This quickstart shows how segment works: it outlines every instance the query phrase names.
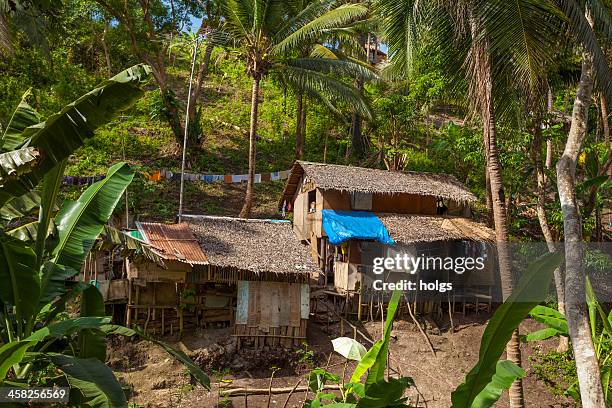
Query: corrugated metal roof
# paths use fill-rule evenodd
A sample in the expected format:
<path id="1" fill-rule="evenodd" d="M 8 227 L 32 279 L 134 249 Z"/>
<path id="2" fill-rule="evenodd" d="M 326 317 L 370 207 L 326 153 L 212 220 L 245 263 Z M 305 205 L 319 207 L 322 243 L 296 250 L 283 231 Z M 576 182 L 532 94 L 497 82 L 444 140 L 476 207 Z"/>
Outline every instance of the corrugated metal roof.
<path id="1" fill-rule="evenodd" d="M 200 246 L 198 241 L 191 231 L 187 223 L 172 224 L 168 224 L 137 222 L 137 226 L 145 241 L 155 248 L 164 259 L 175 260 L 191 264 L 197 264 L 204 265 L 209 263 L 207 258 Z"/>

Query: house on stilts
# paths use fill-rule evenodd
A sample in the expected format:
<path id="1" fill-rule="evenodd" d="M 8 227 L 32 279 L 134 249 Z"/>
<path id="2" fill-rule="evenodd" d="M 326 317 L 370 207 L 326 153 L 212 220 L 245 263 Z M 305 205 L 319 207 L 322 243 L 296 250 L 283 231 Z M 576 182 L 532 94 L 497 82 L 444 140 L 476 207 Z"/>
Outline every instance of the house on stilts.
<path id="1" fill-rule="evenodd" d="M 484 267 L 476 273 L 435 270 L 437 265 L 420 268 L 407 276 L 417 282 L 451 281 L 457 289 L 444 293 L 431 294 L 415 290 L 408 294 L 420 312 L 440 312 L 443 302 L 453 311 L 458 304 L 465 314 L 466 307 L 490 309 L 496 287 L 494 231 L 471 219 L 470 204 L 477 199 L 463 184 L 451 175 L 417 172 L 399 172 L 340 165 L 295 161 L 283 192 L 278 208 L 293 213 L 292 224 L 296 237 L 309 247 L 311 255 L 320 268 L 318 284 L 326 288 L 329 295 L 339 297 L 345 302 L 344 313 L 354 313 L 360 319 L 373 311 L 373 303 L 384 301 L 382 292 L 373 289 L 373 282 L 377 277 L 373 270 L 375 259 L 393 258 L 406 254 L 411 258 L 423 257 L 436 258 L 482 258 Z M 407 274 L 389 267 L 384 276 L 385 281 L 402 280 Z"/>

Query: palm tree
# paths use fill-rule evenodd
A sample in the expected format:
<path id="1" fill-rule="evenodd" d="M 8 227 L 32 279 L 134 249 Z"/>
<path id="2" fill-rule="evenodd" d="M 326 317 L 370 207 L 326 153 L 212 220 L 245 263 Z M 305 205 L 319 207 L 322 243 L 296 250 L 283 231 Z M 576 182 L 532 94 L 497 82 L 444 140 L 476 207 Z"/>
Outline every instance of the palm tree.
<path id="1" fill-rule="evenodd" d="M 571 35 L 585 48 L 587 56 L 594 56 L 600 83 L 610 91 L 610 70 L 593 33 L 573 0 L 557 0 L 543 1 L 521 0 L 514 2 L 491 0 L 466 0 L 449 4 L 443 1 L 429 3 L 426 9 L 417 6 L 419 2 L 407 1 L 379 0 L 378 7 L 383 19 L 383 28 L 389 41 L 393 72 L 403 74 L 410 71 L 412 52 L 419 30 L 428 30 L 440 52 L 449 64 L 449 73 L 456 72 L 456 66 L 462 66 L 468 82 L 473 105 L 479 112 L 483 123 L 487 170 L 492 198 L 494 222 L 499 249 L 498 253 L 504 296 L 508 294 L 513 285 L 506 244 L 508 237 L 502 178 L 497 146 L 496 115 L 508 111 L 510 98 L 516 94 L 516 89 L 535 90 L 551 58 L 563 24 L 570 23 Z M 577 364 L 582 366 L 583 374 L 579 375 L 584 405 L 597 406 L 601 389 L 597 384 L 599 376 L 598 367 L 586 357 L 595 355 L 588 334 L 588 318 L 584 309 L 584 278 L 580 279 L 580 267 L 573 272 L 568 271 L 567 284 L 570 289 L 566 298 L 568 304 L 573 290 L 580 301 L 572 305 L 579 310 L 574 318 L 583 330 L 576 330 L 572 338 Z M 574 199 L 570 199 L 574 185 L 569 180 L 563 194 L 567 195 L 566 219 L 572 220 L 578 217 Z M 561 159 L 560 163 L 565 173 L 571 174 L 580 143 L 576 135 L 568 160 Z M 517 381 L 510 390 L 510 403 L 513 408 L 523 406 L 521 386 Z M 512 360 L 521 361 L 518 345 L 518 333 L 515 332 L 507 348 L 508 357 Z M 580 236 L 575 224 L 566 227 L 566 244 Z M 579 92 L 577 105 L 588 106 L 587 92 Z M 594 73 L 587 66 L 586 83 Z M 586 116 L 583 110 L 577 121 L 583 123 Z M 604 21 L 606 12 L 597 7 Z M 581 89 L 588 91 L 588 84 Z M 581 345 L 577 353 L 576 343 Z M 592 399 L 592 405 L 584 402 Z M 573 238 L 567 237 L 570 230 Z M 568 312 L 568 321 L 572 318 Z"/>
<path id="2" fill-rule="evenodd" d="M 315 98 L 322 98 L 334 106 L 343 103 L 352 107 L 365 117 L 371 117 L 370 109 L 361 96 L 354 88 L 329 75 L 371 78 L 373 75 L 370 70 L 358 63 L 336 59 L 322 58 L 318 56 L 300 57 L 305 45 L 312 44 L 326 30 L 336 29 L 364 16 L 367 12 L 366 8 L 358 4 L 348 4 L 333 8 L 333 1 L 328 0 L 312 2 L 296 14 L 292 13 L 291 2 L 284 0 L 224 0 L 221 6 L 225 21 L 223 29 L 230 34 L 246 62 L 246 70 L 252 81 L 251 109 L 249 135 L 249 168 L 245 201 L 239 217 L 250 217 L 253 200 L 253 189 L 255 169 L 259 87 L 262 79 L 273 73 L 281 78 L 289 86 Z"/>

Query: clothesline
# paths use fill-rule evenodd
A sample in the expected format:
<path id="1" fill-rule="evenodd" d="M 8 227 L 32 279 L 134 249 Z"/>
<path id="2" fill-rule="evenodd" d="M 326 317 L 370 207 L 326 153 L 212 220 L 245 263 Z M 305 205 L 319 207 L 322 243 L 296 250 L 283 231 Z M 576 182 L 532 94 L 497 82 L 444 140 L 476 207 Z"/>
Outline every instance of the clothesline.
<path id="1" fill-rule="evenodd" d="M 184 173 L 184 179 L 187 181 L 201 181 L 207 183 L 220 182 L 228 184 L 246 182 L 248 179 L 248 174 L 213 174 L 191 173 Z M 180 181 L 181 176 L 181 172 L 173 172 L 166 169 L 163 169 L 152 172 L 142 172 L 149 181 L 159 181 L 163 179 L 174 181 Z M 101 180 L 106 176 L 101 175 L 96 176 L 63 176 L 63 184 L 70 185 L 89 185 Z M 287 179 L 290 173 L 290 170 L 279 171 L 266 173 L 256 173 L 254 176 L 254 182 L 257 183 Z"/>

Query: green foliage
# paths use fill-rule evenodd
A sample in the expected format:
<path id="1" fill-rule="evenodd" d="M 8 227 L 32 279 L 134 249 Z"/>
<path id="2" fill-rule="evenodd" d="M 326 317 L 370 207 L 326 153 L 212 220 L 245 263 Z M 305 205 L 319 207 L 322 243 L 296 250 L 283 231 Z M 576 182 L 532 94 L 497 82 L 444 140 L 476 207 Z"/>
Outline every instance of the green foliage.
<path id="1" fill-rule="evenodd" d="M 559 254 L 548 254 L 533 263 L 528 267 L 513 293 L 507 299 L 496 311 L 487 325 L 481 341 L 478 362 L 467 375 L 465 381 L 451 394 L 453 408 L 464 407 L 468 408 L 487 407 L 495 402 L 492 398 L 494 386 L 506 384 L 510 375 L 518 372 L 507 366 L 502 366 L 506 373 L 501 373 L 495 378 L 498 362 L 513 332 L 532 309 L 546 297 L 546 290 L 552 278 L 554 270 L 561 264 L 563 257 Z M 499 381 L 499 377 L 505 377 L 505 381 Z"/>
<path id="2" fill-rule="evenodd" d="M 12 234 L 25 239 L 21 240 L 7 234 L 16 230 L 0 232 L 0 273 L 7 284 L 1 286 L 0 295 L 1 304 L 0 317 L 4 324 L 0 331 L 2 362 L 0 366 L 0 382 L 8 381 L 23 386 L 46 386 L 71 384 L 71 404 L 105 407 L 126 405 L 125 396 L 113 373 L 104 363 L 106 355 L 106 333 L 133 334 L 128 328 L 109 327 L 110 318 L 104 316 L 104 304 L 101 293 L 95 287 L 67 280 L 80 270 L 88 253 L 110 218 L 118 201 L 133 178 L 133 172 L 129 165 L 120 162 L 109 169 L 106 178 L 88 187 L 75 202 L 65 202 L 58 212 L 56 201 L 67 157 L 81 145 L 84 139 L 92 136 L 95 128 L 108 121 L 110 116 L 140 93 L 137 85 L 149 71 L 147 67 L 137 66 L 118 75 L 82 97 L 45 121 L 30 125 L 40 119 L 34 111 L 21 104 L 3 140 L 5 148 L 29 145 L 46 158 L 45 163 L 12 171 L 12 179 L 3 182 L 3 192 L 10 208 L 2 211 L 6 218 L 25 216 L 21 211 L 38 205 L 38 222 L 28 224 L 28 234 Z M 158 343 L 187 366 L 199 382 L 209 388 L 208 378 L 185 354 Z M 67 302 L 81 295 L 80 318 L 61 320 Z M 21 198 L 12 182 L 21 182 L 21 187 L 28 186 L 24 179 L 34 187 L 42 180 L 40 196 L 31 190 L 25 192 L 28 201 L 15 206 Z M 3 162 L 3 169 L 8 169 L 10 163 Z M 43 375 L 56 370 L 56 375 Z M 15 153 L 11 150 L 3 154 Z"/>
<path id="3" fill-rule="evenodd" d="M 334 351 L 348 359 L 359 361 L 347 385 L 339 377 L 321 368 L 317 368 L 311 371 L 309 377 L 309 388 L 315 395 L 313 399 L 305 401 L 304 408 L 318 408 L 322 406 L 329 408 L 365 408 L 408 407 L 404 402 L 408 399 L 403 397 L 406 388 L 413 385 L 412 379 L 407 377 L 385 379 L 384 373 L 388 363 L 388 347 L 393 323 L 402 293 L 401 291 L 394 291 L 388 305 L 383 338 L 377 342 L 366 352 L 361 345 L 357 345 L 342 338 L 333 340 Z M 326 391 L 324 386 L 329 383 L 341 384 L 340 389 L 341 397 Z M 368 375 L 364 383 L 360 383 L 362 377 L 368 371 Z"/>
<path id="4" fill-rule="evenodd" d="M 586 294 L 592 340 L 595 346 L 596 354 L 599 364 L 604 393 L 608 404 L 612 402 L 612 383 L 609 376 L 612 371 L 612 310 L 606 312 L 597 298 L 588 276 L 586 282 Z M 578 389 L 575 368 L 575 361 L 568 359 L 566 355 L 550 353 L 539 358 L 539 364 L 536 368 L 537 375 L 545 380 L 548 386 L 552 388 L 555 393 L 559 392 L 560 387 L 566 386 L 564 394 L 573 398 L 576 402 L 580 402 L 580 394 Z M 529 314 L 534 318 L 548 327 L 526 335 L 526 341 L 537 341 L 554 336 L 569 336 L 567 321 L 564 315 L 553 309 L 543 306 L 536 306 Z M 565 359 L 565 363 L 556 368 L 551 367 L 552 363 Z M 558 376 L 560 371 L 566 375 L 566 371 L 570 372 L 559 381 Z"/>
<path id="5" fill-rule="evenodd" d="M 576 366 L 573 357 L 570 352 L 562 353 L 553 350 L 547 353 L 543 353 L 539 352 L 530 357 L 531 367 L 536 378 L 543 382 L 553 395 L 562 396 L 573 383 L 577 381 Z"/>

